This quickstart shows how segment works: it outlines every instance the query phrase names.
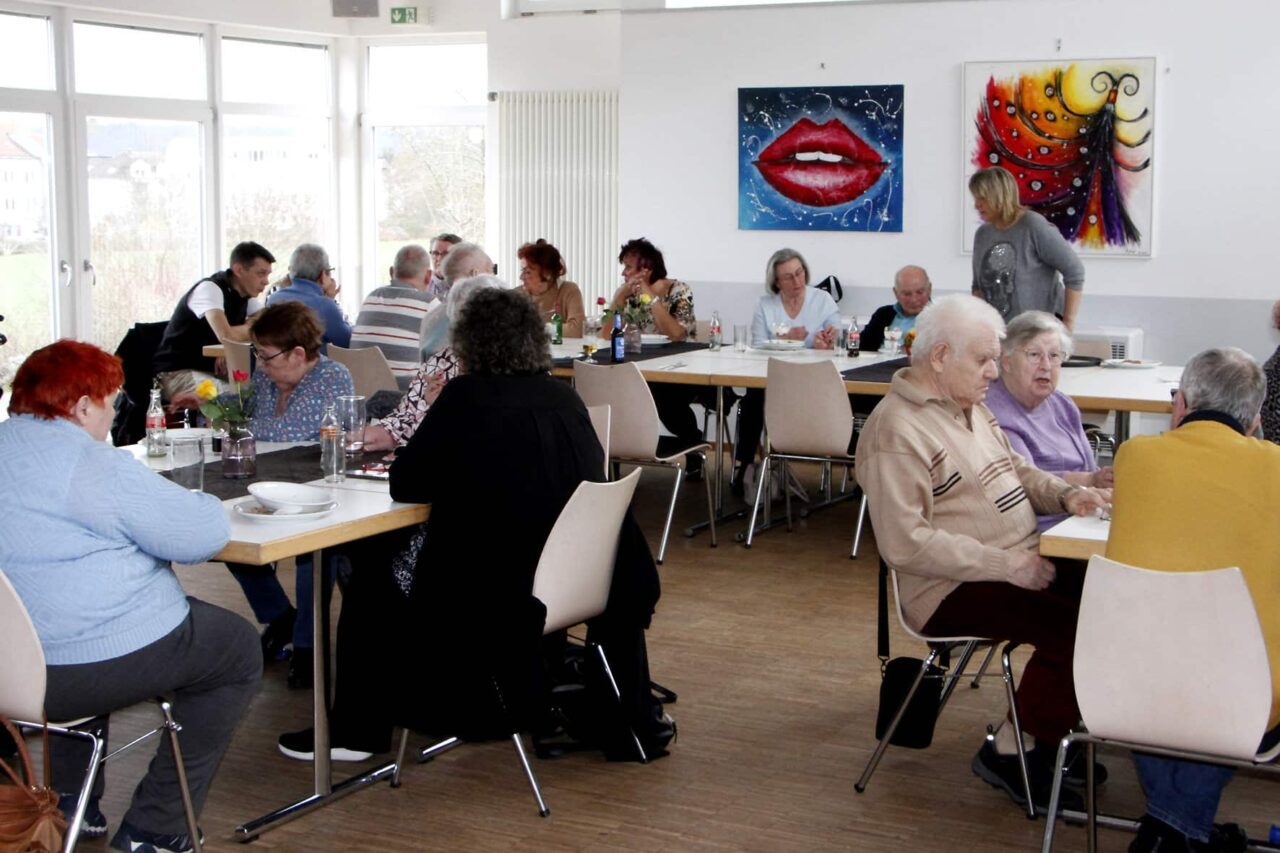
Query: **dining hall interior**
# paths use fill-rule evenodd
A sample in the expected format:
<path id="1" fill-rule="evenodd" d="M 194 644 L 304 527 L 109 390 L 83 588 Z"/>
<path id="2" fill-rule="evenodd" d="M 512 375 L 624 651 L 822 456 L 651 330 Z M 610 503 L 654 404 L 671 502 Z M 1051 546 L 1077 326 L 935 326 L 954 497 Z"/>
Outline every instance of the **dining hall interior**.
<path id="1" fill-rule="evenodd" d="M 62 3 L 0 0 L 0 383 L 7 399 L 18 366 L 35 350 L 68 336 L 114 351 L 132 324 L 166 320 L 178 299 L 244 240 L 258 241 L 277 256 L 274 282 L 297 244 L 325 246 L 344 313 L 353 318 L 403 246 L 453 232 L 486 248 L 501 278 L 516 283 L 519 246 L 542 237 L 558 246 L 590 312 L 619 285 L 619 245 L 642 236 L 660 248 L 673 277 L 691 285 L 699 321 L 715 313 L 726 330 L 751 320 L 771 253 L 785 246 L 802 252 L 813 280 L 839 278 L 841 315 L 865 319 L 894 299 L 894 273 L 908 263 L 927 269 L 935 298 L 969 292 L 973 271 L 967 69 L 978 64 L 1140 59 L 1152 69 L 1146 232 L 1140 252 L 1090 252 L 1075 333 L 1112 356 L 1180 365 L 1205 348 L 1236 345 L 1261 362 L 1276 348 L 1267 260 L 1280 181 L 1268 145 L 1280 116 L 1280 88 L 1270 84 L 1271 2 L 1263 0 L 833 0 L 795 3 L 700 0 L 96 0 Z M 646 638 L 652 679 L 679 697 L 663 707 L 679 726 L 668 756 L 646 763 L 611 761 L 595 750 L 532 762 L 552 814 L 542 820 L 510 742 L 473 743 L 405 769 L 399 785 L 376 784 L 263 831 L 250 846 L 270 850 L 1006 850 L 1038 848 L 1045 828 L 969 768 L 974 747 L 1009 704 L 1000 677 L 958 682 L 926 750 L 889 746 L 864 792 L 854 791 L 874 750 L 882 679 L 877 647 L 878 548 L 870 523 L 851 559 L 858 500 L 798 515 L 793 530 L 777 524 L 743 547 L 747 518 L 722 520 L 715 548 L 706 532 L 682 535 L 708 516 L 702 484 L 686 483 L 668 520 L 669 476 L 644 470 L 631 506 L 656 555 L 664 525 L 673 530 L 659 568 L 663 591 Z M 749 227 L 740 194 L 740 89 L 901 85 L 900 101 L 875 105 L 901 128 L 896 228 L 842 230 Z M 312 692 L 290 688 L 279 662 L 268 667 L 218 770 L 200 817 L 207 850 L 241 849 L 240 825 L 312 790 L 314 768 L 277 752 L 277 736 L 312 722 Z M 1241 823 L 1257 842 L 1280 817 L 1275 779 L 1244 770 L 1227 789 L 1215 820 Z M 1127 750 L 1103 749 L 1102 811 L 1137 820 L 1146 802 Z M 256 621 L 232 574 L 212 562 L 175 567 L 187 593 Z M 1172 378 L 1153 398 L 1101 417 L 1104 432 L 1154 435 L 1168 429 Z M 122 816 L 150 758 L 145 748 L 112 761 L 101 809 Z M 152 727 L 154 709 L 138 706 L 111 716 L 120 743 Z M 1087 830 L 1076 821 L 1057 822 L 1057 849 L 1087 849 Z M 926 646 L 889 618 L 893 655 L 924 655 Z M 1099 850 L 1127 850 L 1133 824 L 1100 829 Z M 813 493 L 827 483 L 819 466 L 797 465 L 799 483 Z M 292 557 L 277 567 L 284 590 L 294 590 Z M 378 653 L 394 661 L 411 653 L 389 642 Z M 334 778 L 376 765 L 335 765 Z M 106 849 L 105 839 L 82 839 L 79 850 Z"/>

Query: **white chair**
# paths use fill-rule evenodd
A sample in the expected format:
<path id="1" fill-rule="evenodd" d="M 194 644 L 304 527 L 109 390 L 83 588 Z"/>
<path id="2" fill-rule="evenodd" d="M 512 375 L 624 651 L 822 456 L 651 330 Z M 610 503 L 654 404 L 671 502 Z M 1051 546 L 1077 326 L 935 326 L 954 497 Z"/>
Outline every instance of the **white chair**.
<path id="1" fill-rule="evenodd" d="M 1075 688 L 1085 730 L 1068 734 L 1060 743 L 1042 850 L 1051 850 L 1065 754 L 1072 743 L 1086 744 L 1086 768 L 1092 768 L 1097 743 L 1163 756 L 1280 773 L 1280 745 L 1262 755 L 1257 750 L 1267 726 L 1272 700 L 1271 674 L 1265 642 L 1250 592 L 1238 567 L 1199 572 L 1170 572 L 1139 569 L 1094 555 L 1090 561 L 1082 593 L 1074 654 Z M 1096 811 L 1093 779 L 1090 773 L 1086 790 L 1089 848 L 1096 851 Z"/>
<path id="2" fill-rule="evenodd" d="M 748 548 L 752 545 L 769 469 L 773 463 L 780 463 L 788 530 L 792 529 L 791 494 L 787 484 L 788 460 L 851 465 L 855 458 L 847 452 L 853 434 L 854 424 L 843 379 L 833 361 L 791 362 L 770 357 L 767 367 L 768 385 L 765 399 L 766 453 L 756 485 L 756 493 L 745 543 Z M 857 513 L 851 558 L 856 557 L 866 514 L 867 499 L 863 493 Z M 823 476 L 827 501 L 810 507 L 810 511 L 840 501 L 853 494 L 831 498 L 830 476 Z"/>
<path id="3" fill-rule="evenodd" d="M 611 407 L 607 405 L 587 406 L 588 415 L 603 450 L 605 480 L 611 479 L 610 444 L 609 438 L 611 418 Z"/>
<path id="4" fill-rule="evenodd" d="M 610 440 L 609 445 L 610 457 L 614 462 L 653 467 L 663 467 L 675 470 L 675 479 L 657 558 L 658 565 L 663 563 L 676 504 L 684 474 L 683 461 L 688 454 L 696 453 L 706 458 L 711 444 L 701 443 L 682 448 L 668 455 L 659 455 L 659 419 L 652 395 L 638 367 L 633 362 L 614 365 L 596 365 L 576 360 L 573 364 L 575 387 L 586 405 L 609 405 L 611 409 Z M 704 464 L 706 492 L 712 547 L 717 545 L 710 467 Z"/>
<path id="5" fill-rule="evenodd" d="M 565 629 L 598 616 L 604 612 L 608 601 L 622 524 L 641 474 L 637 469 L 623 479 L 610 483 L 581 482 L 561 512 L 543 547 L 533 582 L 533 595 L 543 602 L 547 610 L 544 635 Z M 535 795 L 540 816 L 548 817 L 549 811 L 530 763 L 519 732 L 513 732 L 512 739 L 523 769 Z M 459 745 L 460 739 L 453 736 L 419 751 L 418 761 L 423 762 Z M 593 643 L 590 650 L 596 654 L 612 687 L 615 699 L 621 703 L 621 696 L 603 647 Z M 407 745 L 408 730 L 403 730 L 391 784 L 398 787 Z M 641 762 L 648 759 L 638 736 L 633 730 L 631 736 Z"/>
<path id="6" fill-rule="evenodd" d="M 224 357 L 226 365 L 228 379 L 232 381 L 237 371 L 246 375 L 252 375 L 252 364 L 251 359 L 252 345 L 247 342 L 221 340 L 225 353 Z"/>
<path id="7" fill-rule="evenodd" d="M 907 634 L 927 644 L 930 651 L 923 661 L 918 675 L 879 741 L 855 787 L 856 792 L 863 793 L 915 694 L 930 668 L 944 652 L 959 651 L 959 660 L 947 675 L 938 711 L 940 715 L 966 668 L 975 650 L 985 646 L 995 648 L 999 643 L 989 638 L 966 636 L 928 636 L 914 629 L 903 614 L 897 571 L 888 568 L 882 559 L 880 563 L 882 573 L 887 570 L 891 581 L 897 616 L 900 625 Z M 1021 732 L 1010 655 L 1019 643 L 1006 643 L 1001 653 L 1002 677 L 1010 709 L 1010 722 L 1015 732 Z M 1032 797 L 1027 760 L 1021 736 L 1016 736 L 1017 752 L 1029 817 L 1035 818 L 1035 808 Z M 977 681 L 984 673 L 980 671 L 971 686 L 977 687 Z"/>
<path id="8" fill-rule="evenodd" d="M 328 357 L 346 366 L 352 377 L 355 393 L 369 398 L 379 390 L 400 391 L 399 386 L 381 350 L 376 347 L 348 349 L 330 343 L 327 348 Z"/>
<path id="9" fill-rule="evenodd" d="M 0 648 L 4 648 L 5 664 L 0 669 L 0 715 L 7 716 L 20 729 L 40 729 L 45 715 L 46 666 L 42 648 L 34 625 L 15 589 L 4 574 L 0 571 Z M 91 754 L 73 818 L 69 821 L 63 849 L 67 853 L 75 848 L 97 774 L 102 765 L 124 751 L 156 735 L 167 732 L 177 769 L 180 791 L 188 823 L 188 831 L 196 853 L 200 853 L 202 847 L 177 733 L 182 729 L 173 719 L 171 702 L 159 697 L 158 702 L 164 718 L 159 726 L 127 744 L 103 756 L 105 745 L 101 733 L 73 729 L 92 718 L 48 723 L 50 735 L 87 740 L 91 745 Z"/>

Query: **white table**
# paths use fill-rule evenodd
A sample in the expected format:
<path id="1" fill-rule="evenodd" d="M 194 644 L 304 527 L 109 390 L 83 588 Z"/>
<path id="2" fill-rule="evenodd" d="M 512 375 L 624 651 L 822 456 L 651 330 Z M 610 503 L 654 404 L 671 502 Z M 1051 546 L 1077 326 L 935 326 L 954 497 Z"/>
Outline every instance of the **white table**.
<path id="1" fill-rule="evenodd" d="M 1104 555 L 1109 535 L 1110 521 L 1105 521 L 1097 516 L 1076 517 L 1072 516 L 1060 522 L 1042 533 L 1038 550 L 1042 556 L 1087 560 L 1095 554 Z"/>

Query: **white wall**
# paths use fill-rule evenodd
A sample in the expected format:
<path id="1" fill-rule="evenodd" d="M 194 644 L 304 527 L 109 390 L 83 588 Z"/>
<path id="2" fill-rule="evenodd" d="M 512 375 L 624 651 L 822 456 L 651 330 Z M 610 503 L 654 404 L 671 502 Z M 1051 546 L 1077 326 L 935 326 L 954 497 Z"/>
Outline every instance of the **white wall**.
<path id="1" fill-rule="evenodd" d="M 863 314 L 887 300 L 893 270 L 908 262 L 923 264 L 938 288 L 968 290 L 971 259 L 960 252 L 961 158 L 959 93 L 963 61 L 1155 55 L 1159 61 L 1155 150 L 1156 256 L 1150 260 L 1089 258 L 1081 324 L 1130 324 L 1148 327 L 1148 350 L 1171 359 L 1215 341 L 1184 336 L 1207 308 L 1237 320 L 1234 330 L 1214 329 L 1262 356 L 1270 351 L 1268 304 L 1280 294 L 1268 276 L 1279 219 L 1274 205 L 1280 185 L 1273 141 L 1280 130 L 1280 94 L 1271 65 L 1274 4 L 1268 0 L 1218 0 L 1212 4 L 1187 0 L 1055 0 L 913 3 L 624 15 L 622 22 L 622 235 L 646 235 L 663 249 L 673 274 L 723 293 L 725 283 L 751 283 L 741 299 L 755 301 L 768 255 L 788 244 L 806 254 L 817 277 L 834 272 L 846 286 L 874 288 L 852 294 L 853 309 Z M 904 231 L 898 234 L 739 231 L 737 227 L 736 95 L 739 87 L 823 84 L 839 85 L 903 83 L 906 107 Z"/>

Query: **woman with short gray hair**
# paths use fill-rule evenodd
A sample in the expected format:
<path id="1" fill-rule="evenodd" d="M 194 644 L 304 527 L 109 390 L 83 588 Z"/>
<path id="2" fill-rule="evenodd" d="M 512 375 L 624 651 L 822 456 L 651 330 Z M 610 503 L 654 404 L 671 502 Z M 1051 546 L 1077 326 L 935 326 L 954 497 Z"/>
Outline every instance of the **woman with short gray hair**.
<path id="1" fill-rule="evenodd" d="M 1064 324 L 1052 315 L 1042 311 L 1027 311 L 1009 321 L 1002 345 L 1000 378 L 989 386 L 986 403 L 1004 431 L 1012 448 L 1037 467 L 1076 485 L 1110 488 L 1114 482 L 1111 466 L 1099 469 L 1084 432 L 1079 410 L 1073 401 L 1057 389 L 1063 362 L 1071 355 L 1072 342 Z M 1038 515 L 1038 526 L 1043 530 L 1064 518 L 1066 514 Z"/>

